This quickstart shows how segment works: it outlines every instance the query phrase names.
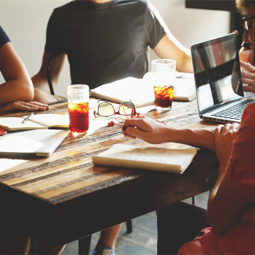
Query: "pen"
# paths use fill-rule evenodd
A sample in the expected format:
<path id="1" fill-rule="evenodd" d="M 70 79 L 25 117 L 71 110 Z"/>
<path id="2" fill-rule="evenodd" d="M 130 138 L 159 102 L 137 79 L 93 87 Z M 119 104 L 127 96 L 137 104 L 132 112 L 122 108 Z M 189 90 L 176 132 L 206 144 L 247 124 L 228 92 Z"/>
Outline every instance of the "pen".
<path id="1" fill-rule="evenodd" d="M 27 122 L 34 114 L 34 112 L 30 113 L 22 122 L 23 123 Z"/>

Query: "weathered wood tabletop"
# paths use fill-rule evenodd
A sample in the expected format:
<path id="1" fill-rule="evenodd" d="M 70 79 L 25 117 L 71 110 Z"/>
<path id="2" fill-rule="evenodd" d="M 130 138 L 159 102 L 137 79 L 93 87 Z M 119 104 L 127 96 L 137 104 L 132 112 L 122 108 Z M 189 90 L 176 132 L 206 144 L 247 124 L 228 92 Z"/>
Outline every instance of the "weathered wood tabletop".
<path id="1" fill-rule="evenodd" d="M 206 191 L 212 188 L 217 175 L 218 163 L 214 152 L 206 150 L 199 150 L 197 155 L 183 175 L 142 170 L 96 166 L 92 164 L 91 157 L 109 148 L 116 143 L 136 144 L 137 146 L 146 144 L 141 140 L 124 138 L 118 126 L 102 126 L 101 120 L 90 120 L 91 127 L 88 133 L 75 138 L 69 135 L 52 156 L 44 158 L 28 158 L 22 163 L 8 170 L 0 172 L 0 184 L 1 220 L 13 228 L 40 239 L 53 246 L 57 246 L 75 240 L 113 225 L 141 215 L 175 202 L 188 198 Z M 174 102 L 172 111 L 158 115 L 159 120 L 176 127 L 199 127 L 210 128 L 215 126 L 199 120 L 196 101 L 188 102 Z M 49 111 L 43 113 L 67 113 L 67 103 L 59 103 L 51 106 Z M 168 144 L 167 147 L 184 147 L 179 144 Z M 28 113 L 17 113 L 5 116 L 20 116 Z M 148 116 L 155 117 L 155 112 L 150 112 Z"/>

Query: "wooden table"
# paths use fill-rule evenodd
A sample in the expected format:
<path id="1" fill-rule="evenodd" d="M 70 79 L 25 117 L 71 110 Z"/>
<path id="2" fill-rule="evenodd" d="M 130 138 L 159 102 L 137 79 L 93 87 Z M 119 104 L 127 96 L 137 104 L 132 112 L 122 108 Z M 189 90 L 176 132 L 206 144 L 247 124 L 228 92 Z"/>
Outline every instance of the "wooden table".
<path id="1" fill-rule="evenodd" d="M 1 219 L 11 227 L 43 241 L 53 246 L 61 245 L 73 241 L 111 226 L 193 196 L 209 190 L 213 187 L 217 175 L 218 163 L 214 152 L 206 150 L 200 150 L 192 163 L 183 175 L 150 171 L 98 166 L 92 164 L 91 157 L 109 148 L 117 143 L 144 145 L 142 140 L 132 140 L 124 137 L 118 126 L 106 126 L 92 130 L 87 134 L 74 138 L 69 135 L 52 156 L 45 158 L 31 158 L 12 169 L 0 173 L 0 187 Z M 173 109 L 169 112 L 159 115 L 159 119 L 170 125 L 177 127 L 212 127 L 213 125 L 200 121 L 197 112 L 196 100 L 187 103 L 173 102 Z M 67 113 L 67 103 L 59 103 L 51 106 L 45 113 Z M 20 116 L 28 113 L 18 113 L 5 116 Z M 179 144 L 167 144 L 171 147 L 184 147 Z M 154 117 L 154 113 L 150 113 L 149 116 Z M 100 121 L 96 122 L 100 126 Z"/>

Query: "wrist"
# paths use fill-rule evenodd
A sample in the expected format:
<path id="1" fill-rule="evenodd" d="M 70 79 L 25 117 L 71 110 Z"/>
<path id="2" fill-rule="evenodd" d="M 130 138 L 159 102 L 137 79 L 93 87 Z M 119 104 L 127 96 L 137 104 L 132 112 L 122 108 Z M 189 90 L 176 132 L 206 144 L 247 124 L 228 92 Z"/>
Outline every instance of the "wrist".
<path id="1" fill-rule="evenodd" d="M 8 105 L 10 104 L 5 104 L 7 105 L 1 105 L 0 108 L 0 112 L 7 112 L 12 110 L 10 106 Z"/>

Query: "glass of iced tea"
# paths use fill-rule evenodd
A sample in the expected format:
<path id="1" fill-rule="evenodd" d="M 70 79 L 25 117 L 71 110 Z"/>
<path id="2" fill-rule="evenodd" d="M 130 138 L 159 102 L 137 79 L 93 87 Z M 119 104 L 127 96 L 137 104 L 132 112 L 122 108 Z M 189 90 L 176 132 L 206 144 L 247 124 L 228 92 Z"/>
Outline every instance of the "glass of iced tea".
<path id="1" fill-rule="evenodd" d="M 176 74 L 176 62 L 175 60 L 167 59 L 156 59 L 151 62 L 151 69 L 153 81 L 154 93 L 155 98 L 154 105 L 160 110 L 169 110 L 172 108 L 173 98 L 174 89 L 174 85 Z"/>
<path id="2" fill-rule="evenodd" d="M 78 85 L 69 85 L 67 89 L 68 101 L 69 123 L 69 130 L 73 133 L 82 133 L 86 132 L 89 128 L 89 86 L 81 84 L 76 84 Z"/>

